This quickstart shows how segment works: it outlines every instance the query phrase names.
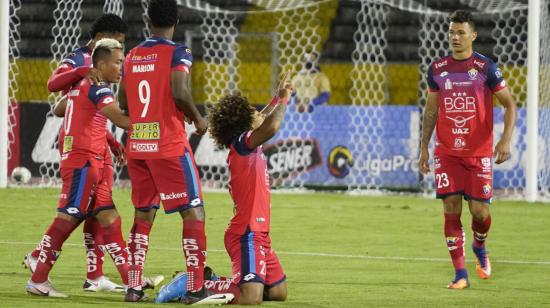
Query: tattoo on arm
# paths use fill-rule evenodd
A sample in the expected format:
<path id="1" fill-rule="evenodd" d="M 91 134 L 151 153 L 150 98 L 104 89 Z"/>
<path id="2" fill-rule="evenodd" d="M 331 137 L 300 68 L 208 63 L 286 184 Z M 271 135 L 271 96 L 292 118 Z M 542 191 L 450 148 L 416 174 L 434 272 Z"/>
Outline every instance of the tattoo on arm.
<path id="1" fill-rule="evenodd" d="M 435 128 L 437 118 L 438 114 L 438 108 L 431 108 L 427 106 L 424 114 L 422 126 L 422 145 L 426 147 L 428 146 L 434 130 Z"/>

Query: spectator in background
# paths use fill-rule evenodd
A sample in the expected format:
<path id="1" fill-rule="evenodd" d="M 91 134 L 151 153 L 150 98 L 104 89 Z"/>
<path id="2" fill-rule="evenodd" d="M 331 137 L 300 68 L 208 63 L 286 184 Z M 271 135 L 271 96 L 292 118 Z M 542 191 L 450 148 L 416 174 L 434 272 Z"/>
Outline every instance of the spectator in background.
<path id="1" fill-rule="evenodd" d="M 315 107 L 326 103 L 329 101 L 331 89 L 330 88 L 330 83 L 327 77 L 320 69 L 318 65 L 319 55 L 317 52 L 305 52 L 303 59 L 303 68 L 298 74 L 294 76 L 291 83 L 296 92 L 292 99 L 291 103 L 296 104 L 296 107 L 299 112 L 312 112 L 315 108 Z"/>

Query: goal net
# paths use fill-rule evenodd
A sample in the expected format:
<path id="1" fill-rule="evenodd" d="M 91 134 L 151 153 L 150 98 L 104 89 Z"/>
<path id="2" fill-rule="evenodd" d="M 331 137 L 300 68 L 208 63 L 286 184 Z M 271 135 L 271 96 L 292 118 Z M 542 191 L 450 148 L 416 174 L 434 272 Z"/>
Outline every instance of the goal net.
<path id="1" fill-rule="evenodd" d="M 477 25 L 478 37 L 474 45 L 475 50 L 493 59 L 500 67 L 518 106 L 518 121 L 513 135 L 511 160 L 494 167 L 494 187 L 496 195 L 521 198 L 525 187 L 526 143 L 526 119 L 528 10 L 526 1 L 452 0 L 331 0 L 323 1 L 301 0 L 276 1 L 266 0 L 178 0 L 180 20 L 174 39 L 186 43 L 193 51 L 192 89 L 195 102 L 204 110 L 227 93 L 241 92 L 256 106 L 269 102 L 281 73 L 290 70 L 304 88 L 289 106 L 281 130 L 264 148 L 273 188 L 324 188 L 379 192 L 387 190 L 433 191 L 433 175 L 421 176 L 417 167 L 423 107 L 426 99 L 426 71 L 431 62 L 450 53 L 447 41 L 448 14 L 457 8 L 473 11 Z M 54 23 L 51 32 L 50 73 L 63 56 L 83 43 L 82 19 L 104 11 L 119 14 L 130 24 L 126 47 L 131 48 L 148 33 L 143 17 L 148 1 L 80 1 L 57 1 L 55 7 L 49 6 Z M 539 190 L 541 195 L 550 196 L 550 152 L 546 145 L 550 139 L 550 27 L 548 23 L 550 0 L 541 0 L 539 92 Z M 188 134 L 205 188 L 224 188 L 227 184 L 226 151 L 217 149 L 208 135 L 201 137 Z M 61 121 L 47 120 L 32 152 L 33 162 L 41 166 L 33 174 L 43 184 L 55 184 L 58 177 L 58 157 L 54 134 L 41 133 L 58 129 Z M 495 100 L 495 142 L 503 131 L 503 110 Z M 11 28 L 18 35 L 18 11 L 29 15 L 26 2 L 20 10 L 12 9 Z M 27 77 L 22 70 L 9 88 L 18 102 L 17 87 Z M 306 69 L 306 60 L 313 54 L 320 55 L 312 69 Z M 320 75 L 326 75 L 331 89 L 320 90 Z M 330 92 L 328 103 L 317 104 L 320 92 Z M 14 52 L 11 76 L 16 76 L 18 60 Z M 116 177 L 122 184 L 127 175 L 119 169 Z M 60 97 L 49 94 L 47 101 L 52 105 Z M 14 8 L 21 6 L 18 0 L 9 0 Z M 10 127 L 15 127 L 17 121 L 10 116 Z M 17 51 L 18 40 L 9 41 Z M 124 132 L 113 130 L 119 139 Z"/>

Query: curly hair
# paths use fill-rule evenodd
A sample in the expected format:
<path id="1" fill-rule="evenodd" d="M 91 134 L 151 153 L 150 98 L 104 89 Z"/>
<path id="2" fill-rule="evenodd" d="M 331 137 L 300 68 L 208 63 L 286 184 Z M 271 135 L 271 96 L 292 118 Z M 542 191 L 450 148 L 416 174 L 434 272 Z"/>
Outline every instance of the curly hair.
<path id="1" fill-rule="evenodd" d="M 147 15 L 149 18 L 152 25 L 156 27 L 163 28 L 167 28 L 176 25 L 178 21 L 178 9 L 176 0 L 150 0 L 148 4 L 147 11 Z"/>
<path id="2" fill-rule="evenodd" d="M 231 95 L 227 95 L 220 100 L 219 102 L 209 109 L 208 116 L 209 131 L 217 146 L 221 148 L 228 148 L 232 141 L 243 132 L 252 128 L 253 116 L 255 108 L 250 105 L 246 97 L 244 97 L 239 93 Z"/>
<path id="3" fill-rule="evenodd" d="M 475 22 L 474 22 L 472 13 L 468 11 L 460 10 L 456 10 L 449 16 L 449 20 L 450 22 L 459 23 L 468 23 L 473 31 L 475 28 Z"/>
<path id="4" fill-rule="evenodd" d="M 125 34 L 127 32 L 128 28 L 127 24 L 122 20 L 122 18 L 117 15 L 110 13 L 108 13 L 101 16 L 94 21 L 91 27 L 90 36 L 93 40 L 97 34 L 101 32 L 106 33 L 121 33 Z"/>

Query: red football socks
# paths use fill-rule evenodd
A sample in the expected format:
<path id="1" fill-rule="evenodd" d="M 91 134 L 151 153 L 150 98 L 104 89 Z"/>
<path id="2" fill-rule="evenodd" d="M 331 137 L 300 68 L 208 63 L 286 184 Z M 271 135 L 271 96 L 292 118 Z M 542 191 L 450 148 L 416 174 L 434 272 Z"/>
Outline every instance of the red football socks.
<path id="1" fill-rule="evenodd" d="M 235 296 L 231 303 L 237 303 L 240 295 L 240 289 L 237 285 L 232 282 L 232 278 L 228 277 L 218 277 L 217 280 L 204 280 L 204 287 L 208 290 L 215 294 L 231 293 Z"/>
<path id="2" fill-rule="evenodd" d="M 194 220 L 184 220 L 183 223 L 184 226 L 182 234 L 182 243 L 188 275 L 187 286 L 187 290 L 191 292 L 197 292 L 202 288 L 204 280 L 204 272 L 203 274 L 206 258 L 206 244 L 205 225 L 204 221 Z"/>
<path id="3" fill-rule="evenodd" d="M 483 221 L 478 221 L 473 218 L 472 219 L 472 227 L 474 240 L 473 242 L 473 246 L 477 248 L 481 248 L 485 246 L 485 243 L 491 223 L 491 217 L 490 215 Z"/>
<path id="4" fill-rule="evenodd" d="M 453 264 L 455 270 L 465 269 L 464 242 L 464 233 L 461 222 L 460 218 L 461 214 L 451 213 L 444 213 L 445 219 L 444 230 L 446 241 Z"/>
<path id="5" fill-rule="evenodd" d="M 101 246 L 103 243 L 102 233 L 101 227 L 98 221 L 93 217 L 88 217 L 84 222 L 83 232 L 84 238 L 84 243 L 86 251 L 87 279 L 94 280 L 103 276 L 103 266 L 104 254 Z"/>
<path id="6" fill-rule="evenodd" d="M 128 253 L 126 249 L 126 244 L 123 238 L 121 230 L 121 220 L 119 216 L 111 225 L 107 226 L 102 226 L 102 231 L 104 243 L 104 247 L 106 251 L 111 257 L 121 277 L 124 284 L 127 285 L 128 283 Z"/>
<path id="7" fill-rule="evenodd" d="M 134 218 L 134 223 L 131 229 L 128 240 L 129 255 L 128 256 L 129 267 L 128 272 L 128 287 L 139 290 L 141 289 L 142 283 L 141 279 L 143 268 L 145 262 L 148 249 L 149 237 L 152 225 L 149 221 L 138 218 Z"/>
<path id="8" fill-rule="evenodd" d="M 72 232 L 78 225 L 78 223 L 74 223 L 70 221 L 59 218 L 56 217 L 45 233 L 40 244 L 40 251 L 36 268 L 31 278 L 32 281 L 36 283 L 42 283 L 48 279 L 48 274 L 58 258 L 60 254 L 62 245 Z"/>

